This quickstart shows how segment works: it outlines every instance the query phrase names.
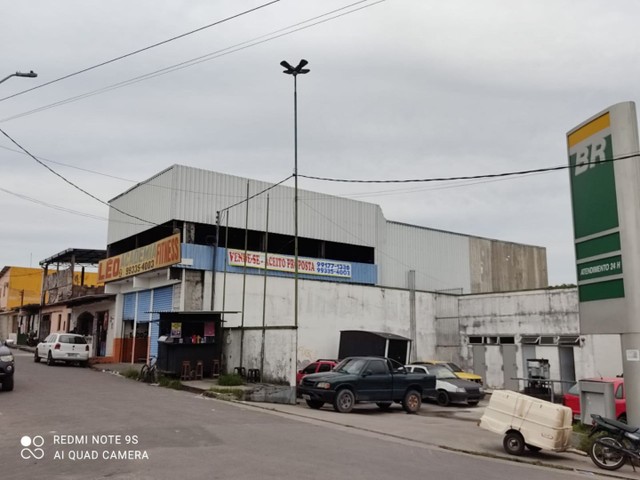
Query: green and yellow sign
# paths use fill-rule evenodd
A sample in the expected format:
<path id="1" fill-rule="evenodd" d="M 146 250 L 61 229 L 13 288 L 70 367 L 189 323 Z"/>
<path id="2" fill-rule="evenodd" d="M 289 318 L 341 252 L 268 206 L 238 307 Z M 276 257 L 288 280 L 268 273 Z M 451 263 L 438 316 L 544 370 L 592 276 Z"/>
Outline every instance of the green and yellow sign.
<path id="1" fill-rule="evenodd" d="M 610 113 L 606 112 L 570 133 L 567 138 L 569 152 L 570 174 L 579 292 L 580 302 L 605 299 L 624 297 L 624 286 L 622 276 L 622 255 L 607 257 L 607 255 L 620 252 L 619 222 L 614 165 L 614 160 Z M 607 281 L 607 286 L 601 290 L 593 285 Z"/>

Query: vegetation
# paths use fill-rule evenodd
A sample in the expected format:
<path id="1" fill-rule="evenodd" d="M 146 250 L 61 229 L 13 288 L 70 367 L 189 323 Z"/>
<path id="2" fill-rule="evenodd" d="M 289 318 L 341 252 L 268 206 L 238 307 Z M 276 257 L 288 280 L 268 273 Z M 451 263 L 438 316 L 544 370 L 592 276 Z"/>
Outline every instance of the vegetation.
<path id="1" fill-rule="evenodd" d="M 121 375 L 127 378 L 132 379 L 137 379 L 139 375 L 139 371 L 135 368 L 130 368 L 120 373 L 122 374 Z"/>
<path id="2" fill-rule="evenodd" d="M 575 446 L 576 449 L 586 452 L 588 452 L 592 445 L 595 440 L 602 436 L 607 432 L 600 432 L 589 438 L 589 433 L 591 430 L 591 426 L 580 423 L 582 422 L 578 422 L 573 425 L 573 432 L 579 437 L 579 442 Z"/>
<path id="3" fill-rule="evenodd" d="M 211 387 L 209 390 L 214 397 L 221 399 L 238 400 L 243 400 L 245 392 L 242 388 L 227 388 Z"/>
<path id="4" fill-rule="evenodd" d="M 179 390 L 183 389 L 182 388 L 182 384 L 179 380 L 164 376 L 160 376 L 158 379 L 158 384 L 163 387 Z"/>
<path id="5" fill-rule="evenodd" d="M 218 385 L 223 386 L 235 386 L 244 385 L 244 380 L 240 375 L 236 374 L 224 374 L 219 377 L 218 381 Z"/>

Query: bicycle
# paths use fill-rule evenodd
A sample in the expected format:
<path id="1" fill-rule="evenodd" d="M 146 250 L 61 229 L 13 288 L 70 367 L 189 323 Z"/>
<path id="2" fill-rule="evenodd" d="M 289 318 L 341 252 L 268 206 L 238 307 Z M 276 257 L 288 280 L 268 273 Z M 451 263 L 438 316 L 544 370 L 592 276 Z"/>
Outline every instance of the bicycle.
<path id="1" fill-rule="evenodd" d="M 138 381 L 142 381 L 146 383 L 157 383 L 158 379 L 158 373 L 156 363 L 157 360 L 156 357 L 150 357 L 148 364 L 143 365 L 138 376 Z"/>

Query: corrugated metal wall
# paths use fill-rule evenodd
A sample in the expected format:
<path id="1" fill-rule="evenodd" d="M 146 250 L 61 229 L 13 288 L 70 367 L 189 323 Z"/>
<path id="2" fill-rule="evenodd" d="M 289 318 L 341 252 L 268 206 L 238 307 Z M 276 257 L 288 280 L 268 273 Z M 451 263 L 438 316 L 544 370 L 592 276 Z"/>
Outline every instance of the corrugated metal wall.
<path id="1" fill-rule="evenodd" d="M 174 219 L 215 225 L 216 212 L 244 200 L 247 194 L 247 179 L 210 171 L 176 165 L 112 200 L 111 204 L 122 210 L 155 223 L 162 223 Z M 299 236 L 358 245 L 376 246 L 378 239 L 378 227 L 384 220 L 380 207 L 374 204 L 347 199 L 304 190 L 299 190 Z M 269 191 L 270 201 L 269 232 L 292 235 L 294 231 L 294 189 L 290 186 L 279 186 Z M 109 244 L 146 230 L 150 226 L 110 209 Z M 265 230 L 266 194 L 249 201 L 249 229 Z M 245 228 L 245 204 L 229 209 L 229 227 Z M 270 187 L 271 183 L 249 180 L 249 195 L 253 195 Z M 226 225 L 226 217 L 221 224 Z"/>
<path id="2" fill-rule="evenodd" d="M 410 270 L 416 270 L 416 289 L 455 293 L 474 293 L 542 288 L 547 286 L 546 252 L 544 248 L 480 238 L 387 221 L 378 205 L 304 190 L 299 190 L 299 236 L 342 243 L 373 247 L 378 268 L 378 285 L 402 288 L 408 287 L 407 277 Z M 247 194 L 247 179 L 205 170 L 175 165 L 112 200 L 112 205 L 143 219 L 160 224 L 174 219 L 215 225 L 216 212 L 244 200 Z M 294 235 L 293 187 L 279 186 L 270 191 L 269 232 Z M 151 226 L 110 209 L 108 244 L 113 243 L 145 230 Z M 261 195 L 249 201 L 249 230 L 265 230 L 266 195 Z M 245 205 L 241 204 L 229 210 L 229 227 L 245 228 Z M 271 183 L 249 180 L 249 195 L 254 195 L 270 187 Z M 228 222 L 223 217 L 222 226 Z"/>
<path id="3" fill-rule="evenodd" d="M 416 270 L 416 289 L 432 291 L 457 290 L 461 293 L 471 293 L 471 282 L 469 264 L 469 237 L 463 235 L 445 232 L 394 222 L 386 222 L 386 238 L 377 254 L 379 285 L 407 288 L 407 276 L 409 270 Z"/>
<path id="4" fill-rule="evenodd" d="M 172 192 L 172 170 L 168 169 L 134 187 L 108 202 L 122 211 L 153 223 L 148 224 L 119 212 L 110 207 L 109 212 L 109 225 L 106 244 L 110 244 L 146 230 L 152 227 L 154 223 L 159 224 L 171 219 L 173 212 L 172 207 L 173 203 Z"/>

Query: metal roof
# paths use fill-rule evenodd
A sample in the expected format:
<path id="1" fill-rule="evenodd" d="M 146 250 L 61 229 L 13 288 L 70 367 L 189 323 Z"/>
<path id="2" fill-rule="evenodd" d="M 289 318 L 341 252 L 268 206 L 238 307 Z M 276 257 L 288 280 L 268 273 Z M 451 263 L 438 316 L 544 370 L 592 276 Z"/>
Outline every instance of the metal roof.
<path id="1" fill-rule="evenodd" d="M 39 262 L 40 266 L 48 265 L 54 263 L 69 263 L 82 264 L 95 265 L 99 263 L 99 261 L 106 258 L 106 249 L 87 249 L 69 248 Z"/>

